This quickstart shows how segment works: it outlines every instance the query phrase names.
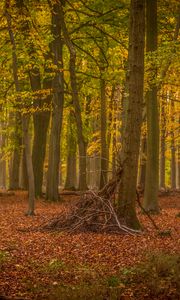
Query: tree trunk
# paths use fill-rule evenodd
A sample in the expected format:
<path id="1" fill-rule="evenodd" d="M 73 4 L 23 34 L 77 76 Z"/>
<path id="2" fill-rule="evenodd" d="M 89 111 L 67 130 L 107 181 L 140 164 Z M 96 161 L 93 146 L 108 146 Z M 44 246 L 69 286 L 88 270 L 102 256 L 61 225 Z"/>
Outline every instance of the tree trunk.
<path id="1" fill-rule="evenodd" d="M 52 43 L 52 48 L 54 60 L 54 65 L 57 66 L 57 70 L 55 76 L 53 80 L 53 93 L 52 106 L 53 112 L 52 110 L 51 129 L 50 137 L 49 154 L 48 167 L 47 182 L 46 197 L 48 200 L 57 201 L 59 198 L 58 188 L 59 182 L 59 174 L 60 152 L 60 140 L 62 124 L 63 113 L 64 93 L 64 85 L 63 64 L 63 53 L 62 55 L 63 44 L 61 35 L 60 8 L 60 4 L 58 3 L 53 5 L 52 12 L 52 33 L 54 39 Z"/>
<path id="2" fill-rule="evenodd" d="M 29 186 L 28 193 L 29 193 L 28 198 L 28 210 L 26 214 L 26 215 L 31 216 L 35 215 L 34 214 L 35 193 L 34 176 L 32 160 L 31 153 L 31 142 L 28 129 L 29 127 L 30 115 L 23 115 L 22 118 L 23 137 L 23 139 L 25 150 L 26 165 L 27 169 L 28 181 L 28 188 Z"/>
<path id="3" fill-rule="evenodd" d="M 160 188 L 165 189 L 165 162 L 166 140 L 166 123 L 165 108 L 165 104 L 164 100 L 162 100 L 161 111 L 161 130 L 160 147 Z"/>
<path id="4" fill-rule="evenodd" d="M 28 190 L 28 176 L 27 171 L 26 160 L 25 151 L 24 147 L 22 152 L 21 159 L 21 164 L 20 179 L 20 188 L 24 190 Z"/>
<path id="5" fill-rule="evenodd" d="M 107 183 L 108 173 L 108 160 L 107 141 L 107 115 L 106 110 L 107 112 L 106 98 L 106 94 L 105 87 L 106 89 L 105 81 L 103 77 L 103 72 L 101 72 L 100 87 L 101 94 L 100 98 L 101 106 L 101 114 L 100 118 L 101 122 L 101 157 L 100 164 L 101 162 L 100 171 L 100 189 Z"/>
<path id="6" fill-rule="evenodd" d="M 83 191 L 87 189 L 86 172 L 86 151 L 87 145 L 83 132 L 83 126 L 81 113 L 81 109 L 79 99 L 77 83 L 76 74 L 76 53 L 75 48 L 71 40 L 65 24 L 64 17 L 63 7 L 61 3 L 62 2 L 59 3 L 60 9 L 60 21 L 64 38 L 65 43 L 68 48 L 70 55 L 69 68 L 72 93 L 72 99 L 74 108 L 76 124 L 77 128 L 78 143 L 79 153 L 79 190 Z"/>
<path id="7" fill-rule="evenodd" d="M 118 215 L 123 218 L 128 226 L 137 229 L 141 226 L 140 225 L 136 215 L 135 205 L 136 197 L 136 188 L 138 164 L 139 149 L 140 145 L 140 140 L 142 119 L 143 97 L 144 66 L 144 42 L 145 20 L 145 9 L 144 0 L 131 0 L 130 24 L 129 47 L 129 97 L 127 115 L 126 125 L 123 138 L 124 140 L 122 152 L 123 162 L 123 172 L 118 195 Z"/>
<path id="8" fill-rule="evenodd" d="M 30 138 L 28 133 L 29 121 L 30 117 L 27 113 L 27 115 L 24 114 L 22 117 L 22 122 L 23 136 L 25 149 L 26 163 L 28 176 L 29 196 L 29 205 L 27 215 L 34 215 L 34 202 L 35 198 L 34 189 L 34 178 L 32 160 L 31 153 Z M 8 12 L 9 7 L 9 3 L 7 1 L 6 4 L 6 8 L 5 13 L 7 21 L 10 40 L 12 47 L 12 57 L 13 75 L 15 86 L 16 92 L 20 92 L 20 84 L 18 76 L 18 64 L 16 50 L 16 45 L 14 37 L 14 34 L 12 30 L 11 21 L 11 17 Z M 22 99 L 18 99 L 19 101 Z"/>
<path id="9" fill-rule="evenodd" d="M 170 104 L 171 106 L 170 110 L 171 116 L 171 129 L 170 133 L 171 139 L 171 189 L 175 190 L 176 188 L 176 149 L 175 144 L 174 127 L 175 118 L 174 115 L 175 113 L 174 102 L 172 99 Z M 172 94 L 171 95 L 172 97 Z"/>
<path id="10" fill-rule="evenodd" d="M 141 140 L 141 145 L 140 162 L 139 179 L 139 180 L 138 184 L 141 190 L 144 191 L 145 185 L 146 166 L 147 154 L 147 137 L 145 133 L 144 134 Z"/>
<path id="11" fill-rule="evenodd" d="M 115 88 L 114 94 L 113 105 L 113 125 L 112 142 L 112 175 L 114 176 L 116 174 L 117 164 L 117 132 L 118 128 L 117 124 L 118 118 L 118 111 L 119 107 L 118 102 L 119 104 L 122 99 L 120 99 L 121 95 L 120 85 L 117 85 Z"/>
<path id="12" fill-rule="evenodd" d="M 74 120 L 73 113 L 74 112 L 70 111 L 69 118 L 68 126 L 67 141 L 68 154 L 67 155 L 67 167 L 66 176 L 65 189 L 70 190 L 75 190 L 76 188 L 77 179 L 76 168 L 76 161 L 77 147 L 75 133 L 73 129 L 74 127 Z"/>
<path id="13" fill-rule="evenodd" d="M 0 135 L 0 150 L 1 148 L 0 155 L 0 188 L 6 189 L 6 161 L 3 157 L 4 153 L 5 141 L 5 136 L 3 132 Z M 4 123 L 3 125 L 4 121 L 3 123 L 2 121 L 1 126 L 2 131 L 4 128 Z"/>
<path id="14" fill-rule="evenodd" d="M 12 163 L 10 171 L 9 184 L 9 189 L 14 190 L 20 189 L 19 188 L 19 178 L 20 160 L 20 148 L 22 145 L 21 126 L 21 117 L 19 112 L 15 112 L 14 119 L 14 127 L 15 125 L 14 132 L 12 138 L 14 145 L 13 144 L 14 149 L 12 157 Z"/>
<path id="15" fill-rule="evenodd" d="M 49 126 L 50 112 L 48 111 L 43 111 L 43 105 L 49 102 L 49 96 L 47 96 L 46 101 L 41 99 L 36 99 L 34 102 L 34 107 L 37 111 L 33 114 L 34 128 L 34 136 L 32 152 L 33 167 L 34 171 L 35 187 L 35 193 L 36 197 L 38 197 L 42 196 L 43 171 L 46 149 L 46 142 L 48 126 Z M 40 73 L 38 68 L 33 68 L 32 72 L 30 72 L 30 78 L 32 91 L 36 92 L 41 90 L 41 82 Z"/>
<path id="16" fill-rule="evenodd" d="M 15 190 L 19 188 L 19 177 L 20 157 L 20 146 L 22 145 L 21 126 L 21 117 L 20 113 L 16 110 L 14 117 L 14 124 L 15 128 L 14 130 L 13 137 L 14 149 L 12 159 L 12 163 L 9 181 L 9 188 Z M 15 51 L 16 51 L 16 47 L 14 39 L 14 35 L 11 26 L 11 17 L 8 12 L 9 6 L 9 4 L 6 0 L 5 7 L 5 13 L 8 25 L 8 31 L 12 47 L 12 55 L 13 67 L 12 65 L 14 81 L 16 82 L 18 81 L 17 74 L 17 59 Z M 19 92 L 20 90 L 19 86 L 16 86 L 16 91 Z"/>
<path id="17" fill-rule="evenodd" d="M 179 121 L 178 119 L 179 125 L 178 136 L 179 136 L 178 140 L 177 151 L 177 187 L 180 191 L 180 115 L 179 117 Z"/>
<path id="18" fill-rule="evenodd" d="M 150 83 L 149 90 L 146 94 L 147 120 L 147 152 L 146 175 L 145 187 L 144 204 L 144 209 L 147 211 L 159 212 L 158 201 L 159 177 L 159 116 L 157 96 L 157 90 L 156 83 Z M 152 1 L 148 0 L 146 2 L 146 25 L 147 29 L 146 46 L 146 52 L 152 52 L 157 50 L 157 0 Z M 156 66 L 152 66 L 151 70 L 154 71 L 153 81 L 156 77 Z"/>
<path id="19" fill-rule="evenodd" d="M 43 110 L 43 106 L 45 106 L 49 101 L 49 96 L 46 96 L 46 100 L 42 97 L 42 93 L 38 93 L 41 89 L 41 79 L 40 70 L 36 62 L 37 50 L 31 37 L 31 24 L 29 18 L 29 13 L 25 4 L 23 0 L 19 1 L 16 1 L 16 6 L 18 9 L 18 13 L 22 16 L 24 21 L 21 24 L 21 32 L 24 38 L 25 43 L 28 42 L 27 48 L 28 54 L 32 62 L 32 66 L 30 67 L 29 74 L 31 88 L 34 93 L 35 99 L 33 104 L 35 111 L 33 115 L 34 127 L 34 136 L 32 154 L 33 167 L 34 171 L 35 187 L 35 193 L 36 197 L 42 196 L 43 169 L 45 156 L 46 146 L 47 128 L 48 130 L 50 116 L 50 112 Z"/>

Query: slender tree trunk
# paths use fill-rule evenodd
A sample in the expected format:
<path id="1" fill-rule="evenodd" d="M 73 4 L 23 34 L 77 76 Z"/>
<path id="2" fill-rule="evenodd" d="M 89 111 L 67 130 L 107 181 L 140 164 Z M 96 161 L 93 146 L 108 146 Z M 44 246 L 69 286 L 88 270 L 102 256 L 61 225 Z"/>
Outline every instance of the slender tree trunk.
<path id="1" fill-rule="evenodd" d="M 177 187 L 180 191 L 180 115 L 179 117 L 179 122 L 178 120 L 179 124 L 179 128 L 178 133 L 179 138 L 178 138 L 177 153 Z"/>
<path id="2" fill-rule="evenodd" d="M 65 43 L 69 50 L 70 56 L 69 66 L 72 95 L 72 99 L 75 113 L 75 117 L 77 129 L 78 142 L 79 154 L 79 190 L 87 190 L 86 173 L 86 152 L 87 144 L 84 135 L 83 130 L 83 126 L 81 113 L 81 109 L 79 99 L 77 83 L 76 74 L 76 51 L 74 46 L 71 40 L 65 24 L 64 17 L 63 7 L 61 3 L 62 2 L 59 3 L 60 7 L 60 21 L 64 38 Z"/>
<path id="3" fill-rule="evenodd" d="M 76 188 L 77 179 L 76 168 L 76 162 L 77 146 L 75 134 L 74 129 L 74 118 L 73 113 L 74 112 L 70 111 L 69 118 L 68 126 L 67 141 L 68 152 L 67 157 L 67 167 L 66 176 L 65 189 L 70 190 L 75 190 Z"/>
<path id="4" fill-rule="evenodd" d="M 23 115 L 22 118 L 23 137 L 23 139 L 25 150 L 26 165 L 27 169 L 28 181 L 29 190 L 27 191 L 29 192 L 28 199 L 29 203 L 28 208 L 26 215 L 31 216 L 33 216 L 35 207 L 34 208 L 35 193 L 34 176 L 32 160 L 31 151 L 31 141 L 29 133 L 29 127 L 30 115 Z"/>
<path id="5" fill-rule="evenodd" d="M 10 171 L 9 184 L 9 189 L 14 190 L 20 189 L 19 188 L 19 177 L 20 159 L 20 148 L 22 145 L 21 126 L 22 126 L 21 121 L 21 117 L 19 112 L 15 112 L 14 119 L 14 132 L 12 138 L 14 145 L 14 149 L 12 157 L 12 163 Z"/>
<path id="6" fill-rule="evenodd" d="M 152 211 L 157 212 L 159 211 L 158 202 L 159 177 L 159 116 L 157 96 L 157 90 L 156 83 L 150 83 L 150 90 L 146 94 L 147 120 L 147 152 L 146 175 L 145 188 L 144 203 L 144 207 L 146 211 Z M 157 0 L 152 1 L 150 0 L 146 0 L 146 23 L 147 31 L 146 44 L 146 48 L 147 52 L 152 52 L 157 50 Z M 153 80 L 156 77 L 156 66 L 153 66 L 154 76 Z"/>
<path id="7" fill-rule="evenodd" d="M 100 99 L 101 103 L 101 114 L 100 118 L 101 124 L 101 161 L 100 159 L 101 164 L 100 181 L 100 189 L 107 183 L 108 167 L 108 159 L 107 140 L 107 114 L 106 95 L 106 86 L 105 81 L 103 77 L 103 72 L 101 72 L 100 87 L 101 95 Z"/>
<path id="8" fill-rule="evenodd" d="M 3 157 L 5 144 L 5 136 L 3 132 L 0 135 L 0 188 L 6 189 L 6 161 Z M 2 131 L 4 128 L 4 123 L 3 125 L 4 121 L 3 123 L 2 121 L 1 126 Z"/>
<path id="9" fill-rule="evenodd" d="M 171 130 L 170 134 L 171 138 L 171 187 L 174 191 L 176 188 L 176 149 L 175 144 L 174 127 L 175 118 L 174 116 L 175 110 L 174 106 L 174 102 L 172 99 L 170 104 L 171 106 L 170 110 L 171 112 Z"/>
<path id="10" fill-rule="evenodd" d="M 166 140 L 166 124 L 165 107 L 165 103 L 163 99 L 161 107 L 161 130 L 160 147 L 160 188 L 165 189 L 165 162 Z"/>
<path id="11" fill-rule="evenodd" d="M 20 188 L 24 190 L 28 190 L 28 178 L 27 169 L 26 162 L 25 149 L 24 147 L 22 152 L 21 159 L 21 165 L 20 180 Z"/>
<path id="12" fill-rule="evenodd" d="M 118 103 L 120 103 L 120 96 L 121 90 L 120 92 L 120 87 L 118 84 L 115 88 L 114 94 L 113 105 L 113 125 L 112 142 L 112 174 L 115 175 L 117 167 L 117 133 L 118 128 L 117 125 L 118 116 L 118 112 L 119 106 L 118 108 Z"/>
<path id="13" fill-rule="evenodd" d="M 34 202 L 35 198 L 34 187 L 34 178 L 32 162 L 31 151 L 30 142 L 30 138 L 28 132 L 29 122 L 30 116 L 28 115 L 23 115 L 22 118 L 22 124 L 24 143 L 25 149 L 26 163 L 28 176 L 29 194 L 29 205 L 27 213 L 27 215 L 34 215 Z M 16 50 L 16 45 L 14 37 L 14 34 L 12 30 L 11 21 L 11 17 L 9 13 L 8 14 L 9 4 L 10 3 L 6 2 L 6 6 L 5 13 L 7 21 L 10 40 L 12 47 L 12 57 L 13 75 L 16 91 L 16 92 L 20 92 L 21 91 L 20 86 L 18 75 L 18 64 Z M 17 99 L 20 100 L 22 99 Z"/>
<path id="14" fill-rule="evenodd" d="M 141 140 L 141 145 L 140 162 L 139 179 L 139 180 L 138 184 L 141 190 L 144 191 L 145 185 L 146 166 L 147 154 L 147 138 L 146 134 L 144 134 Z"/>
<path id="15" fill-rule="evenodd" d="M 100 156 L 99 149 L 95 148 L 92 154 L 92 162 L 91 167 L 92 165 L 91 173 L 92 171 L 91 181 L 91 185 L 92 189 L 99 189 L 100 181 Z M 93 139 L 92 143 L 95 145 L 99 144 L 98 143 L 97 138 L 97 132 L 99 132 L 99 123 L 96 115 L 93 115 L 92 121 Z"/>
<path id="16" fill-rule="evenodd" d="M 109 121 L 108 138 L 108 149 L 110 149 L 111 148 L 111 144 L 112 142 L 112 176 L 116 174 L 117 160 L 117 134 L 118 128 L 117 124 L 118 118 L 118 113 L 119 115 L 119 120 L 121 116 L 122 118 L 122 112 L 121 114 L 118 112 L 120 108 L 118 104 L 120 104 L 121 100 L 121 92 L 120 85 L 117 85 L 113 87 L 110 105 L 109 108 L 110 111 L 109 116 Z M 122 133 L 122 128 L 118 131 L 121 131 Z M 122 144 L 122 139 L 121 142 Z"/>
<path id="17" fill-rule="evenodd" d="M 57 201 L 59 198 L 58 188 L 59 182 L 59 175 L 60 153 L 60 140 L 62 124 L 63 113 L 64 93 L 64 76 L 62 71 L 63 69 L 63 56 L 62 52 L 63 48 L 63 44 L 61 34 L 60 7 L 59 3 L 53 4 L 52 13 L 52 31 L 54 39 L 52 43 L 52 48 L 54 59 L 54 65 L 57 66 L 57 69 L 55 77 L 53 81 L 53 93 L 52 106 L 53 112 L 52 110 L 51 129 L 50 137 L 49 154 L 48 167 L 47 182 L 46 197 L 48 200 Z"/>
<path id="18" fill-rule="evenodd" d="M 19 181 L 20 153 L 20 147 L 22 144 L 22 137 L 20 133 L 21 131 L 21 125 L 22 125 L 21 121 L 21 117 L 20 113 L 16 110 L 14 117 L 14 125 L 15 127 L 13 137 L 12 139 L 14 144 L 14 149 L 12 159 L 12 164 L 10 169 L 9 188 L 13 190 L 19 189 Z M 6 1 L 5 6 L 5 12 L 8 25 L 8 31 L 11 43 L 12 48 L 13 74 L 14 80 L 16 84 L 15 85 L 16 91 L 18 92 L 20 91 L 19 84 L 17 84 L 18 80 L 17 73 L 17 66 L 16 47 L 14 39 L 14 35 L 11 26 L 11 17 L 8 12 L 9 5 L 8 1 Z"/>
<path id="19" fill-rule="evenodd" d="M 130 24 L 129 47 L 129 97 L 127 115 L 126 125 L 124 133 L 123 154 L 123 173 L 119 189 L 118 202 L 118 211 L 119 217 L 123 217 L 127 225 L 133 228 L 138 229 L 140 225 L 136 215 L 135 205 L 136 197 L 136 188 L 138 164 L 139 149 L 140 145 L 140 140 L 142 119 L 143 97 L 144 66 L 144 43 L 145 21 L 145 5 L 144 0 L 131 0 Z"/>

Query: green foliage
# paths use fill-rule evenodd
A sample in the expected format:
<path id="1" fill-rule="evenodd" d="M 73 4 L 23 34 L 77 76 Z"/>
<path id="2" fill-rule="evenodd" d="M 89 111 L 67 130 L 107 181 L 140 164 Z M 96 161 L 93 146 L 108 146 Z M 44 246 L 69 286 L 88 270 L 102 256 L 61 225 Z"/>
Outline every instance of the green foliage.
<path id="1" fill-rule="evenodd" d="M 5 251 L 0 251 L 0 269 L 1 269 L 3 265 L 9 258 L 9 253 Z"/>
<path id="2" fill-rule="evenodd" d="M 107 285 L 110 287 L 117 287 L 118 286 L 120 282 L 119 278 L 115 276 L 110 276 L 112 277 L 107 278 Z"/>
<path id="3" fill-rule="evenodd" d="M 145 286 L 151 296 L 157 296 L 161 294 L 166 295 L 172 291 L 176 296 L 179 295 L 180 281 L 180 255 L 172 255 L 161 253 L 156 253 L 148 256 L 145 262 L 142 263 L 135 267 L 130 269 L 129 272 L 122 272 L 124 282 L 132 283 L 137 285 L 141 285 Z"/>
<path id="4" fill-rule="evenodd" d="M 164 237 L 171 236 L 171 230 L 169 229 L 170 230 L 159 231 L 158 234 L 159 236 Z"/>
<path id="5" fill-rule="evenodd" d="M 60 260 L 55 258 L 56 259 L 52 259 L 46 266 L 45 264 L 44 270 L 47 272 L 55 272 L 61 270 L 59 269 L 64 269 L 66 265 L 65 264 L 64 262 Z"/>

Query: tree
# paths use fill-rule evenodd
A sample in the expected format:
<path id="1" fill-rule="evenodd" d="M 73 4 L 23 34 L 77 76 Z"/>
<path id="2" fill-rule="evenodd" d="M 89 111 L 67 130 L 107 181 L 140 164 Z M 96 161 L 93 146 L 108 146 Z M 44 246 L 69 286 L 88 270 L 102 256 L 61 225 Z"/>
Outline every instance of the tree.
<path id="1" fill-rule="evenodd" d="M 145 186 L 144 207 L 146 211 L 152 211 L 159 212 L 158 201 L 159 177 L 159 115 L 157 95 L 157 88 L 155 80 L 157 71 L 156 67 L 156 63 L 152 63 L 151 70 L 151 76 L 154 75 L 149 85 L 149 89 L 146 93 L 147 120 L 147 154 L 146 173 Z M 157 0 L 152 1 L 148 0 L 146 2 L 146 52 L 151 54 L 157 50 Z"/>
<path id="2" fill-rule="evenodd" d="M 174 191 L 176 188 L 176 153 L 175 136 L 174 132 L 175 128 L 174 124 L 175 122 L 175 109 L 174 100 L 172 95 L 170 92 L 170 97 L 172 97 L 170 105 L 171 124 L 170 134 L 171 138 L 171 146 L 170 144 L 171 150 L 171 187 Z"/>
<path id="3" fill-rule="evenodd" d="M 76 168 L 76 163 L 77 145 L 75 133 L 76 135 L 76 133 L 74 129 L 74 114 L 72 110 L 71 109 L 69 115 L 68 119 L 67 138 L 67 153 L 68 151 L 67 160 L 67 169 L 65 185 L 65 189 L 70 190 L 75 190 L 76 188 L 77 179 Z"/>
<path id="4" fill-rule="evenodd" d="M 165 138 L 166 136 L 166 120 L 165 109 L 165 105 L 166 103 L 164 99 L 162 99 L 161 108 L 161 129 L 160 146 L 160 188 L 165 188 L 165 152 L 166 148 L 165 144 L 166 140 Z"/>
<path id="5" fill-rule="evenodd" d="M 60 142 L 62 123 L 63 114 L 64 98 L 64 84 L 63 61 L 63 43 L 61 35 L 62 32 L 60 8 L 60 3 L 58 2 L 53 5 L 51 9 L 52 15 L 52 33 L 53 37 L 52 46 L 52 51 L 53 61 L 55 68 L 55 74 L 52 85 L 53 91 L 52 107 L 51 128 L 50 138 L 49 153 L 48 168 L 47 181 L 46 198 L 53 201 L 57 201 L 59 198 L 58 188 L 59 184 L 59 173 L 60 151 Z"/>
<path id="6" fill-rule="evenodd" d="M 87 188 L 86 175 L 86 149 L 87 147 L 86 142 L 83 131 L 83 124 L 82 120 L 81 109 L 79 99 L 77 82 L 76 75 L 76 51 L 74 46 L 70 38 L 66 25 L 64 18 L 64 13 L 62 4 L 61 2 L 59 3 L 60 9 L 60 21 L 64 38 L 65 43 L 68 49 L 70 54 L 69 65 L 70 79 L 71 83 L 72 95 L 72 100 L 74 108 L 76 124 L 77 128 L 78 143 L 79 153 L 79 189 L 82 190 L 86 190 Z"/>
<path id="7" fill-rule="evenodd" d="M 144 45 L 145 23 L 145 4 L 143 0 L 131 0 L 130 21 L 129 44 L 129 79 L 128 84 L 129 92 L 127 116 L 122 153 L 123 161 L 123 172 L 118 195 L 118 211 L 119 217 L 124 217 L 126 224 L 132 228 L 138 229 L 140 225 L 136 215 L 135 205 L 136 197 L 136 185 L 137 179 L 138 161 L 140 141 L 142 117 L 143 99 L 144 64 Z"/>
<path id="8" fill-rule="evenodd" d="M 34 215 L 34 206 L 35 194 L 34 181 L 34 177 L 32 161 L 31 152 L 30 137 L 28 132 L 30 116 L 27 112 L 26 112 L 22 114 L 22 122 L 23 138 L 25 150 L 26 163 L 28 176 L 29 196 L 29 204 L 28 208 L 27 215 Z M 14 35 L 12 28 L 11 16 L 8 11 L 10 7 L 9 3 L 10 2 L 6 1 L 5 6 L 5 15 L 7 20 L 7 24 L 8 30 L 9 35 L 12 48 L 12 66 L 14 82 L 17 95 L 19 95 L 21 91 L 19 78 L 18 73 L 18 60 L 16 50 L 16 45 Z M 20 96 L 18 96 L 18 100 L 21 101 Z"/>

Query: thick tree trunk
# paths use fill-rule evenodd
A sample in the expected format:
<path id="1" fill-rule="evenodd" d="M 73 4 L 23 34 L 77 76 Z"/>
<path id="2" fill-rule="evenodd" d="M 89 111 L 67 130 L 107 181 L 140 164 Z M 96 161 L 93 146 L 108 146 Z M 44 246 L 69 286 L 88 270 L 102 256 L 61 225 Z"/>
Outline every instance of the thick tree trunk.
<path id="1" fill-rule="evenodd" d="M 46 96 L 46 100 L 42 97 L 42 93 L 35 93 L 41 91 L 41 79 L 40 70 L 36 63 L 34 63 L 32 65 L 29 71 L 29 73 L 31 88 L 34 93 L 35 99 L 33 104 L 35 111 L 33 115 L 34 127 L 34 136 L 32 152 L 32 157 L 34 173 L 35 185 L 35 194 L 37 198 L 42 195 L 43 169 L 45 156 L 47 131 L 49 123 L 50 116 L 50 112 L 43 110 L 43 108 L 49 101 L 49 96 Z M 23 0 L 19 1 L 16 1 L 16 7 L 18 8 L 18 12 L 24 20 L 21 24 L 21 32 L 24 37 L 25 43 L 28 43 L 27 48 L 28 54 L 32 62 L 36 62 L 35 61 L 37 54 L 37 50 L 31 37 L 31 22 L 29 18 L 29 13 L 25 4 Z"/>
<path id="2" fill-rule="evenodd" d="M 57 201 L 59 198 L 58 188 L 59 182 L 59 174 L 60 152 L 60 140 L 62 124 L 63 113 L 64 93 L 64 76 L 62 71 L 63 69 L 63 56 L 62 52 L 63 44 L 61 34 L 60 10 L 59 3 L 53 5 L 52 12 L 52 33 L 54 39 L 52 43 L 52 48 L 54 60 L 54 65 L 58 67 L 53 82 L 53 93 L 52 106 L 53 112 L 52 110 L 51 129 L 50 137 L 49 154 L 48 167 L 47 182 L 46 197 L 48 200 Z"/>
<path id="3" fill-rule="evenodd" d="M 41 99 L 36 99 L 34 102 L 34 108 L 38 111 L 33 114 L 34 128 L 34 136 L 32 152 L 33 167 L 34 171 L 35 187 L 35 193 L 36 197 L 38 197 L 42 196 L 43 171 L 46 149 L 46 142 L 48 126 L 49 126 L 50 112 L 48 111 L 43 111 L 43 105 L 49 102 L 49 96 L 47 96 L 46 101 Z M 35 68 L 30 73 L 30 75 L 31 87 L 34 92 L 42 90 L 41 89 L 41 81 L 39 69 Z"/>
<path id="4" fill-rule="evenodd" d="M 136 197 L 136 188 L 138 164 L 139 149 L 140 145 L 140 140 L 142 119 L 143 97 L 144 66 L 144 43 L 145 21 L 145 6 L 144 0 L 131 0 L 130 26 L 129 55 L 129 97 L 127 115 L 126 125 L 124 133 L 123 154 L 123 170 L 122 177 L 119 189 L 118 202 L 118 215 L 123 218 L 128 226 L 137 229 L 141 226 L 140 225 L 136 215 L 135 205 Z"/>
<path id="5" fill-rule="evenodd" d="M 159 212 L 158 201 L 159 177 L 159 116 L 157 96 L 157 88 L 155 83 L 151 83 L 149 88 L 151 89 L 146 93 L 147 121 L 147 152 L 146 175 L 145 187 L 144 204 L 144 209 L 147 211 Z M 157 0 L 152 1 L 150 0 L 146 0 L 146 26 L 147 30 L 146 45 L 146 52 L 152 52 L 157 50 Z M 154 73 L 153 81 L 156 77 L 156 66 L 152 66 Z"/>
<path id="6" fill-rule="evenodd" d="M 75 117 L 77 129 L 78 142 L 79 156 L 79 190 L 83 190 L 82 191 L 87 189 L 86 174 L 86 151 L 87 145 L 83 132 L 83 126 L 81 113 L 81 109 L 79 99 L 77 83 L 76 74 L 76 53 L 75 48 L 71 40 L 65 24 L 64 17 L 63 7 L 61 3 L 62 2 L 59 3 L 60 9 L 60 21 L 64 38 L 65 43 L 68 48 L 70 55 L 69 68 L 72 93 L 72 99 L 75 113 Z"/>
<path id="7" fill-rule="evenodd" d="M 69 118 L 68 126 L 67 139 L 67 145 L 68 149 L 67 158 L 67 167 L 66 174 L 65 189 L 70 190 L 75 190 L 76 188 L 77 181 L 76 166 L 77 145 L 74 129 L 74 120 L 73 113 L 74 112 L 70 111 Z"/>

